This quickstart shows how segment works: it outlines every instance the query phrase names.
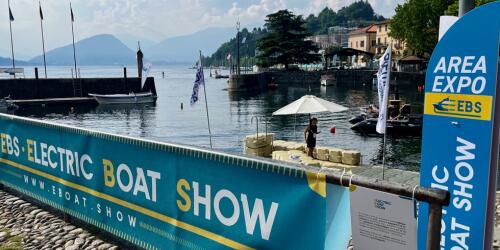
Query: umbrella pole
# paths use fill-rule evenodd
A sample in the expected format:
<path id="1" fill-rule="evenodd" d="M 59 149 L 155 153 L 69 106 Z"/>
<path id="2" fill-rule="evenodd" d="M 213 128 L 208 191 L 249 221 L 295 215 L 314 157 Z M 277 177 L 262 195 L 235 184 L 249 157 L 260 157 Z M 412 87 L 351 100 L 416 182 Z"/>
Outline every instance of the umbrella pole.
<path id="1" fill-rule="evenodd" d="M 296 114 L 294 114 L 294 130 L 295 140 L 297 140 L 296 127 Z"/>

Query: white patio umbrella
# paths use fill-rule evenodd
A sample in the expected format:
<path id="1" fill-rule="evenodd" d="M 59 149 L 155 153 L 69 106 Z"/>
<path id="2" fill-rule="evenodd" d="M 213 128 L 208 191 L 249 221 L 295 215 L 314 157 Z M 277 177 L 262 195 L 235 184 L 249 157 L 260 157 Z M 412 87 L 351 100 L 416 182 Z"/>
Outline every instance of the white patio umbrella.
<path id="1" fill-rule="evenodd" d="M 305 95 L 297 100 L 287 105 L 276 111 L 272 114 L 273 116 L 278 115 L 284 115 L 311 114 L 316 113 L 329 112 L 333 113 L 340 112 L 347 110 L 348 108 L 343 106 L 320 98 L 312 95 Z M 296 121 L 294 127 L 294 134 L 296 134 Z"/>
<path id="2" fill-rule="evenodd" d="M 297 100 L 289 104 L 274 112 L 272 115 L 281 115 L 304 114 L 309 114 L 327 112 L 332 112 L 332 113 L 345 111 L 345 110 L 349 109 L 338 104 L 331 102 L 325 100 L 312 95 L 305 95 Z"/>

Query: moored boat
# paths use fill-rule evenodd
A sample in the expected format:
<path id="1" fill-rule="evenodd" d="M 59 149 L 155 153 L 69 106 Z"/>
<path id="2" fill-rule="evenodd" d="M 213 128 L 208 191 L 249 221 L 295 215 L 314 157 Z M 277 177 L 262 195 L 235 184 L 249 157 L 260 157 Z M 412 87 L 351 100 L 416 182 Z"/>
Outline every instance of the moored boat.
<path id="1" fill-rule="evenodd" d="M 387 134 L 395 136 L 421 136 L 422 130 L 422 115 L 414 114 L 416 115 L 410 115 L 406 117 L 398 119 L 391 120 L 387 120 Z M 368 118 L 357 123 L 352 126 L 351 125 L 351 129 L 362 134 L 367 135 L 373 135 L 377 134 L 376 130 L 377 118 Z"/>
<path id="2" fill-rule="evenodd" d="M 118 94 L 105 95 L 95 94 L 90 94 L 88 95 L 94 97 L 99 104 L 138 104 L 155 103 L 157 99 L 157 96 L 152 94 L 151 92 L 145 92 L 141 93 Z"/>

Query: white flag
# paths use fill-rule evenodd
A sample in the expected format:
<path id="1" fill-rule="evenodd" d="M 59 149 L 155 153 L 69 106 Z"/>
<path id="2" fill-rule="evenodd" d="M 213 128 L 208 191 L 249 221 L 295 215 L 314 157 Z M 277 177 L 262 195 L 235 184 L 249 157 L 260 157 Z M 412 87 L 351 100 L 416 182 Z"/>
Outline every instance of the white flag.
<path id="1" fill-rule="evenodd" d="M 231 54 L 228 54 L 226 59 L 229 60 L 231 59 Z"/>
<path id="2" fill-rule="evenodd" d="M 242 42 L 243 45 L 246 41 L 246 37 L 243 37 Z"/>
<path id="3" fill-rule="evenodd" d="M 379 111 L 378 121 L 376 127 L 376 131 L 381 134 L 386 134 L 386 126 L 388 103 L 388 98 L 390 81 L 391 65 L 391 59 L 392 45 L 389 45 L 382 57 L 379 60 L 379 68 L 377 73 L 378 87 Z"/>
<path id="4" fill-rule="evenodd" d="M 190 100 L 191 105 L 194 105 L 198 100 L 198 94 L 200 86 L 205 84 L 204 77 L 203 67 L 201 62 L 200 60 L 197 64 L 197 68 L 196 79 L 193 88 L 193 92 L 191 98 L 191 102 Z"/>
<path id="5" fill-rule="evenodd" d="M 141 86 L 144 86 L 144 84 L 149 74 L 150 70 L 152 66 L 152 64 L 148 62 L 149 63 L 147 63 L 143 66 L 142 71 Z"/>

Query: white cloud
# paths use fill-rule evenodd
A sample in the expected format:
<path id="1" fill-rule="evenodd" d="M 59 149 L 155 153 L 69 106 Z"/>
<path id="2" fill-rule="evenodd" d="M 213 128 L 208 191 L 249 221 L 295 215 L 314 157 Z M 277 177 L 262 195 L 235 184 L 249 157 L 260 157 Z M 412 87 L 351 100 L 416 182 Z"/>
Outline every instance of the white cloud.
<path id="1" fill-rule="evenodd" d="M 131 34 L 136 36 L 158 41 L 168 37 L 187 34 L 210 27 L 233 27 L 239 18 L 243 26 L 264 22 L 265 16 L 280 9 L 288 8 L 299 14 L 317 13 L 327 5 L 336 10 L 356 0 L 312 0 L 308 1 L 300 0 L 215 0 L 72 0 L 75 17 L 75 31 L 77 40 L 97 34 L 105 33 L 118 34 Z M 38 4 L 32 0 L 16 0 L 11 2 L 12 10 L 16 19 L 13 23 L 13 29 L 16 53 L 34 56 L 41 53 L 40 24 L 38 14 Z M 46 48 L 51 49 L 71 43 L 71 23 L 69 15 L 69 0 L 41 0 L 45 18 L 44 23 L 46 43 Z M 404 0 L 369 0 L 376 12 L 386 16 L 392 16 L 395 5 Z M 9 25 L 7 13 L 7 1 L 0 1 L 0 36 L 4 38 L 9 36 Z M 10 39 L 0 39 L 0 56 L 9 56 L 4 51 L 10 51 Z"/>

